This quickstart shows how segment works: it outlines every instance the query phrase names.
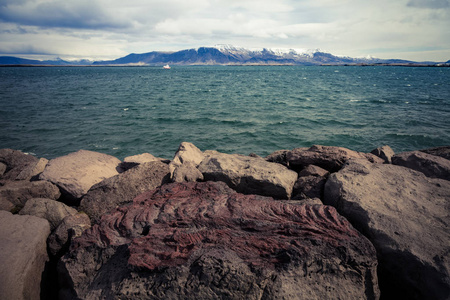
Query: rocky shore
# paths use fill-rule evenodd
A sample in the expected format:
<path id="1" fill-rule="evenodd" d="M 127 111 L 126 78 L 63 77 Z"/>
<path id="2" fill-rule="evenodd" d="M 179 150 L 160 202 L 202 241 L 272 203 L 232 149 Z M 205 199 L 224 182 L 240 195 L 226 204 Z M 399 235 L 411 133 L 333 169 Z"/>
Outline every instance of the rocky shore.
<path id="1" fill-rule="evenodd" d="M 364 153 L 338 147 L 315 145 L 311 147 L 277 151 L 264 158 L 254 155 L 225 154 L 210 150 L 202 151 L 191 143 L 183 142 L 171 161 L 146 153 L 128 157 L 122 161 L 106 154 L 83 150 L 50 160 L 39 158 L 11 149 L 0 149 L 0 299 L 450 299 L 450 146 L 395 154 L 388 145 Z"/>

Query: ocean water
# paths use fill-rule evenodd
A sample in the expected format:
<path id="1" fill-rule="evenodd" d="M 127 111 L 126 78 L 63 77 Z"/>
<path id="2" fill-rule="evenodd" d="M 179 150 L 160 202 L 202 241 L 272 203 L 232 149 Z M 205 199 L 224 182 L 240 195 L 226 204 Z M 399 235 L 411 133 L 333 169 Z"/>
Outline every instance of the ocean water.
<path id="1" fill-rule="evenodd" d="M 159 157 L 172 158 L 181 141 L 190 141 L 202 150 L 213 149 L 226 153 L 255 154 L 264 156 L 276 150 L 308 146 L 315 144 L 342 146 L 355 150 L 368 152 L 377 147 L 388 144 L 397 152 L 420 149 L 450 144 L 450 68 L 414 67 L 348 67 L 254 66 L 250 67 L 228 66 L 175 66 L 170 70 L 153 67 L 0 67 L 0 148 L 13 148 L 51 159 L 80 149 L 84 149 L 107 153 L 122 159 L 126 156 L 147 152 Z"/>

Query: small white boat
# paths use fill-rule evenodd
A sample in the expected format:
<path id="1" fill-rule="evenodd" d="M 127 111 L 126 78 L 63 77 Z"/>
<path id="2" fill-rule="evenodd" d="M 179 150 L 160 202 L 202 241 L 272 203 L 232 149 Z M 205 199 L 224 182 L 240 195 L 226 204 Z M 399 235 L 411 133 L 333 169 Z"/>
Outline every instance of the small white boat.
<path id="1" fill-rule="evenodd" d="M 170 69 L 171 67 L 167 64 L 163 66 L 163 69 Z"/>

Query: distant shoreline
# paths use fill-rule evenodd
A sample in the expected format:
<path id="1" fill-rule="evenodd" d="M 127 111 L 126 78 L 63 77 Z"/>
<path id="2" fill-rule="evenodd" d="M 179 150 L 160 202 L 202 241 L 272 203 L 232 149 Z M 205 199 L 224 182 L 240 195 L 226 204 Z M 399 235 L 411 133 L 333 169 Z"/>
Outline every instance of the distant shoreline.
<path id="1" fill-rule="evenodd" d="M 330 66 L 337 67 L 386 67 L 384 66 L 393 67 L 450 67 L 450 64 L 400 64 L 396 63 L 392 64 L 378 63 L 372 64 L 332 64 L 310 65 L 283 64 L 216 64 L 212 65 L 208 64 L 177 65 L 173 65 L 178 67 L 201 66 L 222 66 L 229 67 L 227 66 L 238 67 L 263 67 L 282 66 L 305 67 L 326 67 Z M 50 65 L 28 64 L 12 64 L 10 65 L 0 65 L 0 67 L 145 67 L 160 68 L 163 66 L 155 65 L 118 64 L 92 65 Z"/>

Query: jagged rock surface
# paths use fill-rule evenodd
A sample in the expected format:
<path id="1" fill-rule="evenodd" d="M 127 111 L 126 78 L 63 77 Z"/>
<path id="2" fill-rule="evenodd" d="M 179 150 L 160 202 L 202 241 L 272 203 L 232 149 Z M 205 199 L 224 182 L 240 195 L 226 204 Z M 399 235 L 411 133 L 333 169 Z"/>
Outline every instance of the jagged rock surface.
<path id="1" fill-rule="evenodd" d="M 48 261 L 46 245 L 46 240 L 50 232 L 50 227 L 47 220 L 32 216 L 17 216 L 5 211 L 0 211 L 0 299 L 24 299 L 39 300 L 42 274 L 44 270 L 46 261 Z"/>
<path id="2" fill-rule="evenodd" d="M 86 212 L 93 222 L 97 222 L 103 214 L 117 207 L 133 200 L 138 195 L 148 190 L 152 190 L 161 185 L 168 182 L 170 177 L 168 165 L 159 161 L 155 161 L 141 164 L 118 175 L 106 179 L 92 187 L 82 199 L 80 205 L 80 210 Z"/>
<path id="3" fill-rule="evenodd" d="M 141 154 L 125 157 L 123 161 L 120 165 L 123 170 L 125 171 L 140 164 L 156 161 L 165 162 L 167 161 L 163 159 L 156 157 L 149 153 L 143 153 Z"/>
<path id="4" fill-rule="evenodd" d="M 450 160 L 450 146 L 440 146 L 442 147 L 437 147 L 420 150 L 422 152 L 433 155 L 442 157 L 443 158 Z"/>
<path id="5" fill-rule="evenodd" d="M 392 161 L 392 156 L 396 155 L 395 154 L 391 147 L 387 145 L 381 147 L 379 147 L 371 151 L 370 153 L 375 155 L 383 159 L 385 162 L 390 164 Z"/>
<path id="6" fill-rule="evenodd" d="M 301 171 L 300 170 L 309 165 L 316 165 L 330 172 L 336 172 L 350 159 L 363 158 L 375 163 L 382 163 L 385 161 L 372 154 L 363 153 L 340 147 L 315 145 L 309 148 L 297 148 L 286 153 L 286 159 L 290 168 Z"/>
<path id="7" fill-rule="evenodd" d="M 197 169 L 195 164 L 191 161 L 187 161 L 182 164 L 183 165 L 176 166 L 173 172 L 172 178 L 172 182 L 191 182 L 202 181 L 204 178 L 202 173 Z"/>
<path id="8" fill-rule="evenodd" d="M 423 151 L 412 151 L 410 152 L 403 152 L 393 156 L 392 161 L 393 164 L 402 166 L 421 172 L 429 177 L 450 180 L 450 160 L 434 155 L 422 152 Z"/>
<path id="9" fill-rule="evenodd" d="M 205 157 L 198 168 L 203 175 L 205 180 L 218 181 L 222 181 L 232 188 L 239 192 L 246 194 L 255 194 L 268 196 L 280 199 L 290 199 L 294 185 L 297 178 L 297 173 L 280 164 L 268 162 L 263 159 L 234 154 L 226 154 L 213 151 L 205 151 Z"/>
<path id="10" fill-rule="evenodd" d="M 238 194 L 221 182 L 204 182 L 199 183 L 172 183 L 137 197 L 131 205 L 121 207 L 111 214 L 103 216 L 101 222 L 84 232 L 80 238 L 74 240 L 69 253 L 62 258 L 59 269 L 64 289 L 61 294 L 64 298 L 106 299 L 378 299 L 375 250 L 371 244 L 331 207 L 320 205 L 292 205 L 261 196 Z"/>
<path id="11" fill-rule="evenodd" d="M 359 230 L 370 239 L 376 248 L 379 260 L 379 275 L 382 298 L 389 299 L 448 299 L 450 295 L 450 244 L 449 218 L 450 212 L 450 181 L 430 178 L 419 172 L 399 166 L 384 164 L 372 164 L 364 160 L 352 161 L 340 171 L 330 175 L 325 187 L 324 204 L 332 205 Z"/>
<path id="12" fill-rule="evenodd" d="M 78 204 L 79 199 L 86 194 L 90 187 L 103 180 L 118 174 L 120 160 L 112 156 L 96 152 L 84 150 L 80 150 L 76 152 L 50 160 L 44 170 L 39 177 L 42 180 L 50 181 L 58 186 L 69 204 Z"/>
<path id="13" fill-rule="evenodd" d="M 58 255 L 65 250 L 67 251 L 71 241 L 75 238 L 80 236 L 85 230 L 91 227 L 90 218 L 84 213 L 77 213 L 77 214 L 66 216 L 62 221 L 56 229 L 52 232 L 48 238 L 47 242 L 49 251 L 53 256 Z"/>

